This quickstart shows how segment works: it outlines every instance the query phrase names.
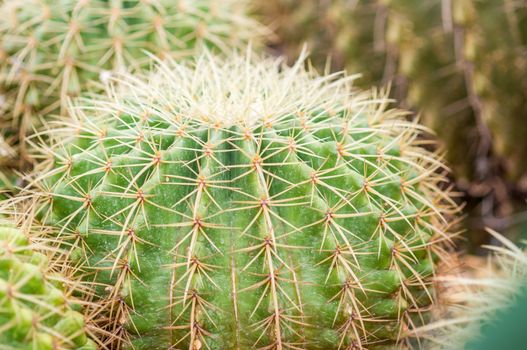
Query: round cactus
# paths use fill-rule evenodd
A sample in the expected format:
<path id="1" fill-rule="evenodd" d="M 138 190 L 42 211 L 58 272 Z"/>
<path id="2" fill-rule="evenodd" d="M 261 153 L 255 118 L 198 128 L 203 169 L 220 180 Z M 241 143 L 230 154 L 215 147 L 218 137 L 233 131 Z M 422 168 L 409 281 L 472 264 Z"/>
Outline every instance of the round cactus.
<path id="1" fill-rule="evenodd" d="M 96 87 L 96 81 L 104 81 L 115 71 L 145 67 L 149 52 L 160 57 L 172 57 L 178 59 L 192 56 L 200 47 L 205 46 L 218 51 L 227 51 L 242 46 L 263 32 L 259 26 L 245 15 L 246 2 L 237 0 L 218 1 L 212 0 L 108 0 L 102 1 L 80 0 L 6 0 L 0 7 L 0 104 L 0 125 L 13 127 L 6 132 L 18 133 L 22 138 L 40 123 L 39 118 L 48 114 L 65 109 L 67 98 Z"/>
<path id="2" fill-rule="evenodd" d="M 84 326 L 85 322 L 82 314 L 75 310 L 71 297 L 62 289 L 63 278 L 53 273 L 50 268 L 48 257 L 37 250 L 19 230 L 4 223 L 0 223 L 0 349 L 51 350 L 89 350 L 97 348 L 94 342 L 88 338 Z"/>
<path id="3" fill-rule="evenodd" d="M 388 101 L 381 95 L 352 91 L 351 78 L 323 77 L 304 69 L 302 60 L 290 69 L 277 61 L 235 56 L 225 61 L 205 54 L 192 64 L 165 63 L 146 76 L 121 75 L 106 96 L 79 100 L 69 112 L 75 119 L 49 129 L 52 146 L 43 146 L 41 156 L 47 156 L 34 181 L 40 222 L 58 228 L 53 239 L 71 248 L 71 258 L 82 264 L 84 280 L 96 282 L 99 313 L 107 313 L 106 331 L 127 348 L 142 349 L 186 348 L 191 349 L 336 349 L 375 348 L 404 342 L 407 328 L 426 319 L 426 310 L 436 298 L 431 279 L 449 241 L 449 221 L 443 216 L 455 210 L 446 193 L 437 186 L 443 181 L 441 160 L 420 146 L 420 127 L 403 119 L 404 112 L 385 109 Z"/>

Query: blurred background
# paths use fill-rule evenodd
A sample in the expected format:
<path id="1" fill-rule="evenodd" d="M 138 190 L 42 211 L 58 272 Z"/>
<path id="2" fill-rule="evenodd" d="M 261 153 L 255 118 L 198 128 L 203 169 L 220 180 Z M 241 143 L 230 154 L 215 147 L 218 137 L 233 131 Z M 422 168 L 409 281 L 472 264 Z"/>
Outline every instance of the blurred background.
<path id="1" fill-rule="evenodd" d="M 269 45 L 276 54 L 283 54 L 293 62 L 306 44 L 310 54 L 310 59 L 317 70 L 346 71 L 351 74 L 362 73 L 357 85 L 363 88 L 374 86 L 388 88 L 397 105 L 414 111 L 425 125 L 433 130 L 452 170 L 451 181 L 459 193 L 459 202 L 465 203 L 462 227 L 464 231 L 462 244 L 468 252 L 477 253 L 481 244 L 492 243 L 492 238 L 484 231 L 487 227 L 503 233 L 516 242 L 527 237 L 527 1 L 521 0 L 274 0 L 256 1 L 256 17 L 274 31 L 275 35 Z"/>

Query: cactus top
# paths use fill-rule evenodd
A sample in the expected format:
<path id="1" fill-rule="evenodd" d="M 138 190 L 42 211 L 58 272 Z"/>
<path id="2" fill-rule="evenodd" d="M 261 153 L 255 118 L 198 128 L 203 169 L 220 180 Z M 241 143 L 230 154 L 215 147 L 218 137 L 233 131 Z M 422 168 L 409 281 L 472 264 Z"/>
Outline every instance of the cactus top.
<path id="1" fill-rule="evenodd" d="M 419 145 L 420 126 L 404 119 L 405 112 L 385 109 L 388 101 L 381 95 L 353 91 L 351 76 L 321 76 L 305 69 L 302 61 L 288 68 L 278 60 L 253 59 L 250 54 L 222 60 L 205 54 L 191 64 L 159 63 L 153 72 L 144 76 L 121 75 L 108 89 L 108 95 L 79 99 L 70 110 L 73 119 L 50 126 L 48 134 L 53 144 L 41 147 L 42 162 L 32 190 L 40 198 L 38 210 L 43 223 L 57 227 L 55 240 L 70 246 L 72 258 L 80 262 L 86 281 L 97 281 L 100 312 L 111 340 L 138 349 L 368 349 L 405 342 L 410 325 L 421 322 L 435 294 L 430 279 L 449 239 L 446 215 L 453 209 L 446 192 L 439 190 L 441 161 Z"/>

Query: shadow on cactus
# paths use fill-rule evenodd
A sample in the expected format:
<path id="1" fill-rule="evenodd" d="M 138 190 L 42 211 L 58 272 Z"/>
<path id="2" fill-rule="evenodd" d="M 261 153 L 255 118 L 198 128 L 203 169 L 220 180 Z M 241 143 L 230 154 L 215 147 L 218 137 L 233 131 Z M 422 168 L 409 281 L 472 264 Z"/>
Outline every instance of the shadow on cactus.
<path id="1" fill-rule="evenodd" d="M 192 349 L 330 349 L 375 348 L 406 343 L 407 329 L 426 321 L 428 311 L 437 296 L 431 281 L 451 244 L 450 217 L 458 210 L 442 188 L 445 173 L 440 158 L 421 147 L 419 136 L 424 130 L 416 123 L 405 121 L 406 112 L 386 109 L 387 99 L 381 94 L 354 91 L 351 76 L 320 76 L 305 69 L 302 59 L 289 69 L 281 61 L 253 59 L 250 54 L 222 60 L 205 54 L 191 64 L 159 63 L 154 71 L 144 76 L 119 75 L 106 96 L 80 99 L 69 110 L 74 120 L 51 125 L 46 135 L 53 142 L 40 148 L 40 156 L 45 157 L 27 194 L 36 199 L 41 222 L 56 227 L 54 240 L 71 248 L 71 258 L 82 264 L 85 280 L 96 282 L 99 312 L 110 339 L 126 348 L 145 349 L 187 348 Z"/>

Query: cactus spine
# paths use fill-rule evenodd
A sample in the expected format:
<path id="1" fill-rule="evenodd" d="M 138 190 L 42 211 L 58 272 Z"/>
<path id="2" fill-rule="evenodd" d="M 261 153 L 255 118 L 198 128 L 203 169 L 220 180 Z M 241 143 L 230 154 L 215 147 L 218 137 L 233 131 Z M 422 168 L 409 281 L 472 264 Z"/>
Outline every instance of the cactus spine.
<path id="1" fill-rule="evenodd" d="M 17 229 L 4 222 L 0 222 L 0 348 L 4 350 L 96 350 L 96 344 L 88 338 L 84 327 L 85 323 L 83 315 L 75 308 L 70 295 L 63 290 L 63 278 L 53 272 L 47 255 L 38 251 L 42 247 L 30 243 L 27 238 Z"/>
<path id="2" fill-rule="evenodd" d="M 301 60 L 291 69 L 277 62 L 234 56 L 225 61 L 205 55 L 192 64 L 160 64 L 158 70 L 143 78 L 123 75 L 105 98 L 79 100 L 70 112 L 79 124 L 68 122 L 48 134 L 55 144 L 41 148 L 48 158 L 38 170 L 41 175 L 32 191 L 40 201 L 37 209 L 43 223 L 57 227 L 55 239 L 71 248 L 71 255 L 83 263 L 84 279 L 98 283 L 99 306 L 114 322 L 106 328 L 120 342 L 136 349 L 200 348 L 221 349 L 250 348 L 275 349 L 300 348 L 310 349 L 371 348 L 405 342 L 404 330 L 425 317 L 427 307 L 436 297 L 431 281 L 437 262 L 445 255 L 444 243 L 449 241 L 449 224 L 443 214 L 455 211 L 446 192 L 439 190 L 441 161 L 418 145 L 419 126 L 404 121 L 401 111 L 385 110 L 386 100 L 380 96 L 350 91 L 350 78 L 322 77 L 304 70 Z"/>

